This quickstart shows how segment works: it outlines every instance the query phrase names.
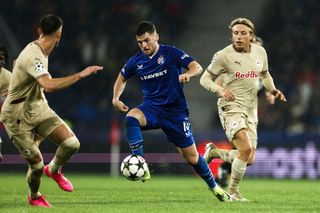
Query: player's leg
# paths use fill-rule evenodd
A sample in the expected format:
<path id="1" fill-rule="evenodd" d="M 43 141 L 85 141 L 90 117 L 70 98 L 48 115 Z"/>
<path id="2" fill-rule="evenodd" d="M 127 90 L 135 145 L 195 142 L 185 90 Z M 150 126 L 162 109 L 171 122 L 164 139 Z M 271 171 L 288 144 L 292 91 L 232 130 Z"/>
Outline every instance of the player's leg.
<path id="1" fill-rule="evenodd" d="M 159 128 L 158 125 L 158 121 L 157 117 L 151 108 L 140 104 L 139 108 L 134 108 L 127 113 L 126 118 L 126 130 L 127 138 L 131 151 L 132 154 L 143 156 L 144 155 L 143 140 L 142 131 L 141 127 L 145 130 L 150 129 L 154 129 Z M 144 182 L 151 179 L 151 174 L 149 168 L 147 168 L 146 172 L 142 180 Z"/>
<path id="2" fill-rule="evenodd" d="M 209 188 L 220 201 L 229 201 L 230 197 L 228 193 L 221 189 L 216 183 L 212 173 L 208 165 L 202 156 L 198 153 L 194 143 L 188 147 L 184 148 L 177 147 L 178 150 L 185 159 L 194 169 L 197 174 L 205 181 Z"/>
<path id="3" fill-rule="evenodd" d="M 197 174 L 205 181 L 209 188 L 217 198 L 221 201 L 229 201 L 230 197 L 228 193 L 221 189 L 216 183 L 212 173 L 208 165 L 202 156 L 198 152 L 196 148 L 195 143 L 192 132 L 191 124 L 188 120 L 187 116 L 183 114 L 176 117 L 172 116 L 170 113 L 168 117 L 163 115 L 161 122 L 161 127 L 166 134 L 169 141 L 173 142 L 179 152 L 183 157 L 194 169 Z"/>
<path id="4" fill-rule="evenodd" d="M 126 132 L 127 138 L 132 154 L 143 156 L 144 155 L 143 144 L 143 138 L 141 130 L 141 126 L 146 126 L 146 118 L 144 114 L 141 110 L 137 108 L 134 108 L 128 112 L 126 116 Z"/>
<path id="5" fill-rule="evenodd" d="M 14 136 L 10 139 L 18 150 L 21 156 L 27 161 L 28 165 L 28 169 L 26 177 L 27 182 L 29 187 L 29 191 L 28 200 L 30 205 L 50 208 L 51 204 L 47 202 L 45 198 L 39 191 L 43 169 L 44 166 L 42 156 L 40 150 L 38 149 L 38 145 L 33 139 L 36 137 L 31 133 L 26 133 L 28 134 Z"/>
<path id="6" fill-rule="evenodd" d="M 72 183 L 61 173 L 61 169 L 64 164 L 77 152 L 80 146 L 79 141 L 67 124 L 52 111 L 47 112 L 52 113 L 50 117 L 42 122 L 37 126 L 36 132 L 43 138 L 48 138 L 53 142 L 58 145 L 58 146 L 53 159 L 51 160 L 49 164 L 44 167 L 44 174 L 45 174 L 55 180 L 61 189 L 71 192 L 73 189 Z"/>
<path id="7" fill-rule="evenodd" d="M 231 150 L 221 149 L 216 147 L 215 144 L 211 143 L 207 143 L 206 146 L 204 156 L 203 156 L 208 164 L 211 163 L 212 160 L 216 158 L 219 158 L 225 161 L 225 162 L 232 163 L 234 159 L 238 154 L 238 150 L 233 149 Z"/>
<path id="8" fill-rule="evenodd" d="M 233 162 L 234 158 L 238 155 L 238 151 L 233 149 L 231 150 L 222 149 L 218 148 L 212 143 L 207 143 L 206 146 L 205 150 L 204 157 L 208 164 L 215 158 L 220 158 L 226 162 L 231 163 Z M 227 138 L 228 136 L 229 141 L 231 141 L 234 135 L 230 135 L 228 131 L 230 127 L 230 120 L 233 122 L 239 120 L 237 119 L 230 119 L 230 116 L 234 115 L 233 114 L 229 114 L 228 110 L 221 108 L 223 107 L 218 107 L 219 117 L 222 126 L 226 132 Z"/>
<path id="9" fill-rule="evenodd" d="M 249 166 L 253 164 L 255 160 L 257 144 L 258 143 L 257 130 L 257 123 L 252 122 L 248 122 L 248 130 L 247 130 L 250 140 L 252 146 L 252 150 L 249 158 L 247 164 L 247 166 Z"/>
<path id="10" fill-rule="evenodd" d="M 249 160 L 252 150 L 252 146 L 247 132 L 246 129 L 240 129 L 235 135 L 232 142 L 238 151 L 238 155 L 235 158 L 232 164 L 231 179 L 230 178 L 229 192 L 231 196 L 234 200 L 244 201 L 248 201 L 248 200 L 242 197 L 239 193 L 239 187 L 240 183 L 242 180 L 246 170 L 248 160 Z"/>
<path id="11" fill-rule="evenodd" d="M 55 180 L 61 189 L 69 192 L 73 191 L 73 186 L 71 182 L 65 178 L 61 171 L 63 165 L 77 152 L 80 147 L 80 142 L 68 126 L 64 122 L 58 126 L 49 134 L 48 138 L 52 141 L 58 145 L 58 147 L 53 158 L 48 165 L 45 166 L 44 171 L 45 174 Z"/>

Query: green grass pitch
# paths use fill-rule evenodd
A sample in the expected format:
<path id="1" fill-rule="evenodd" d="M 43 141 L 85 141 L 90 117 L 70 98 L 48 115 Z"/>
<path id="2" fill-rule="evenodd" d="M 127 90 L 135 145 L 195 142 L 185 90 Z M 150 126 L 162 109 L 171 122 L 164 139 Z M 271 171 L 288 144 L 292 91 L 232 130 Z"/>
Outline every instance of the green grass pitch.
<path id="1" fill-rule="evenodd" d="M 48 201 L 54 206 L 52 210 L 29 206 L 27 202 L 27 194 L 28 190 L 23 173 L 14 173 L 14 174 L 2 172 L 0 175 L 0 213 L 11 212 L 73 212 L 95 212 L 99 213 L 104 212 L 118 213 L 116 212 L 141 213 L 148 212 L 152 213 L 161 212 L 181 212 L 185 213 L 206 212 L 210 212 L 214 213 L 221 212 L 243 212 L 247 213 L 268 212 L 320 212 L 320 184 L 319 180 L 283 180 L 261 179 L 245 179 L 241 187 L 242 193 L 252 202 L 246 203 L 223 203 L 218 201 L 207 188 L 200 178 L 193 176 L 161 176 L 153 175 L 151 181 L 144 183 L 140 181 L 134 182 L 129 181 L 124 178 L 111 178 L 106 175 L 82 174 L 67 174 L 68 178 L 72 181 L 75 188 L 74 192 L 70 193 L 62 191 L 58 187 L 52 180 L 47 177 L 42 177 L 42 181 L 41 192 L 46 196 Z"/>

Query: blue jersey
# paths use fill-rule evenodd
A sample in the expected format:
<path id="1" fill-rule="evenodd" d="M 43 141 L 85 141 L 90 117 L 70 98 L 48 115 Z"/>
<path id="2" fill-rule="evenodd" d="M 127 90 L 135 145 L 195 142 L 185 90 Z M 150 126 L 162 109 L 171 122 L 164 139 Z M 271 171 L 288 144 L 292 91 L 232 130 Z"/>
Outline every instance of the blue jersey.
<path id="1" fill-rule="evenodd" d="M 181 50 L 173 46 L 165 45 L 160 45 L 157 53 L 151 57 L 148 56 L 141 51 L 129 59 L 121 71 L 122 76 L 126 79 L 128 79 L 135 75 L 139 77 L 143 93 L 144 100 L 144 104 L 156 106 L 170 107 L 173 111 L 183 111 L 187 110 L 186 100 L 183 91 L 183 84 L 179 82 L 179 75 L 182 74 L 182 67 L 187 69 L 190 62 L 194 60 L 194 59 Z M 174 110 L 171 108 L 174 107 Z"/>

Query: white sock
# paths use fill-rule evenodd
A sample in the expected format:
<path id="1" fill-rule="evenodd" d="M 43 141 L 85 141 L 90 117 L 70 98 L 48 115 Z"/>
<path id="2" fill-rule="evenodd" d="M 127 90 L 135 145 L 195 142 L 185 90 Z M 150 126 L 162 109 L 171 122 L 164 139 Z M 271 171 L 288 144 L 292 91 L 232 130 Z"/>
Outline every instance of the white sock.
<path id="1" fill-rule="evenodd" d="M 237 157 L 236 156 L 232 164 L 231 178 L 230 181 L 229 190 L 230 194 L 234 193 L 238 191 L 239 191 L 239 187 L 241 180 L 242 180 L 245 173 L 246 169 L 247 162 L 242 160 Z"/>
<path id="2" fill-rule="evenodd" d="M 226 162 L 233 163 L 233 162 L 235 158 L 238 154 L 238 150 L 230 150 L 218 149 L 216 150 L 217 154 L 221 157 L 220 158 Z"/>
<path id="3" fill-rule="evenodd" d="M 49 164 L 49 171 L 52 173 L 57 173 L 58 171 L 61 167 L 61 166 L 56 164 L 54 161 L 54 158 Z"/>

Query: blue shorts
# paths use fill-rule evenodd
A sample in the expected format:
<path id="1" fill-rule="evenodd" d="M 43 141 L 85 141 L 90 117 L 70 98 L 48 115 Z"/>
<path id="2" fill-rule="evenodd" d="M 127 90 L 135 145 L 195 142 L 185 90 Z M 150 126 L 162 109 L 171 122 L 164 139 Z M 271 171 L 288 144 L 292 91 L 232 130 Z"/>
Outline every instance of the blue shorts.
<path id="1" fill-rule="evenodd" d="M 147 105 L 142 104 L 137 107 L 139 109 L 143 112 L 146 118 L 146 126 L 140 128 L 143 130 L 158 129 L 162 129 L 166 135 L 169 142 L 172 142 L 176 146 L 180 148 L 185 148 L 190 146 L 195 143 L 192 132 L 191 124 L 188 119 L 188 112 L 173 112 L 164 107 L 159 107 Z"/>

